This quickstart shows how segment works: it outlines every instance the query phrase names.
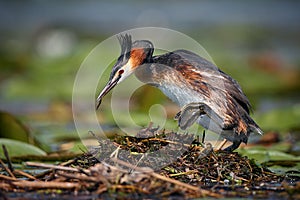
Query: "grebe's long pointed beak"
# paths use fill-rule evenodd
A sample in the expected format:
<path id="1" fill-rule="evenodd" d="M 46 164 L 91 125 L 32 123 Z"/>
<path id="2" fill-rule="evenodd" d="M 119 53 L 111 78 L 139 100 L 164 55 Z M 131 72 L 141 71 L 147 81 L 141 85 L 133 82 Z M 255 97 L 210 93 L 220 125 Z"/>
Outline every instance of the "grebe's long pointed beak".
<path id="1" fill-rule="evenodd" d="M 97 99 L 97 104 L 96 109 L 98 109 L 101 103 L 103 97 L 116 86 L 119 81 L 121 77 L 120 74 L 118 77 L 109 81 L 100 93 Z"/>

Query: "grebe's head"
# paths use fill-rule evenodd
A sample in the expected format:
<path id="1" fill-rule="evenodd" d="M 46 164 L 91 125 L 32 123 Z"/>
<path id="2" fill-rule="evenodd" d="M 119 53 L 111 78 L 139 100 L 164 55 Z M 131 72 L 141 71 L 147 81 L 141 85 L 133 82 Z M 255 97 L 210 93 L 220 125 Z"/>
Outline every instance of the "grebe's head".
<path id="1" fill-rule="evenodd" d="M 98 105 L 97 103 L 97 108 L 100 106 L 102 98 L 119 83 L 124 80 L 133 73 L 136 68 L 146 62 L 150 62 L 153 52 L 153 45 L 150 41 L 146 40 L 139 40 L 132 42 L 131 36 L 127 34 L 123 35 L 119 35 L 118 38 L 121 48 L 121 54 L 112 69 L 109 80 L 105 87 L 100 93 L 97 99 Z"/>

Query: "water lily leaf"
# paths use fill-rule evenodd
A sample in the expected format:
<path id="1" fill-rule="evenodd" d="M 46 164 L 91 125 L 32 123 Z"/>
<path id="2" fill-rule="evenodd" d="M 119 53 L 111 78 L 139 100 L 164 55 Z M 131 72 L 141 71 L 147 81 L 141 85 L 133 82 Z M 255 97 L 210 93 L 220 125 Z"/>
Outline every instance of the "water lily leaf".
<path id="1" fill-rule="evenodd" d="M 0 157 L 1 159 L 5 158 L 4 151 L 3 153 L 2 145 L 5 145 L 10 157 L 22 156 L 29 155 L 46 155 L 46 152 L 45 152 L 37 147 L 34 146 L 26 143 L 15 140 L 9 139 L 0 138 Z"/>
<path id="2" fill-rule="evenodd" d="M 256 162 L 260 164 L 265 162 L 272 161 L 288 160 L 295 161 L 299 160 L 300 162 L 300 157 L 299 157 L 289 154 L 279 151 L 275 150 L 259 149 L 238 149 L 237 151 L 243 155 L 253 159 L 257 161 Z"/>
<path id="3" fill-rule="evenodd" d="M 22 122 L 12 115 L 8 113 L 0 111 L 0 137 L 2 138 L 6 138 L 19 140 L 25 142 L 30 142 L 32 139 L 29 130 Z"/>
<path id="4" fill-rule="evenodd" d="M 268 166 L 268 169 L 277 174 L 285 175 L 287 172 L 292 171 L 298 171 L 300 174 L 300 163 L 296 163 L 294 167 L 287 167 L 279 165 Z M 298 174 L 297 176 L 299 176 Z"/>

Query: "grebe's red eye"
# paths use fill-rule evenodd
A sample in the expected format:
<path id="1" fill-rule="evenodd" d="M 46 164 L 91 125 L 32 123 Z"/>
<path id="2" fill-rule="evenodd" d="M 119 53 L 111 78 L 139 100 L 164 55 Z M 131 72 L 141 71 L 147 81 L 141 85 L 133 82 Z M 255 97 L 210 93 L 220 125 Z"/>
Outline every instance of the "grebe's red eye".
<path id="1" fill-rule="evenodd" d="M 121 71 L 120 69 L 118 73 L 120 74 L 118 75 L 122 75 L 124 72 L 124 71 L 122 68 Z"/>

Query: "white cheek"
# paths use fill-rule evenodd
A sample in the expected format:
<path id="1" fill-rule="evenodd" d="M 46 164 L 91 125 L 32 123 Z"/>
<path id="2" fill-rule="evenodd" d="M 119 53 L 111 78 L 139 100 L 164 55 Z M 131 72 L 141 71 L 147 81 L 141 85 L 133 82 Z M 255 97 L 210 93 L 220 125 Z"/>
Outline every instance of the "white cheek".
<path id="1" fill-rule="evenodd" d="M 120 82 L 122 82 L 124 80 L 129 76 L 125 74 L 127 73 L 123 73 L 119 81 Z"/>
<path id="2" fill-rule="evenodd" d="M 128 76 L 132 74 L 133 70 L 131 68 L 131 66 L 130 68 L 127 64 L 124 68 L 124 70 L 123 74 L 122 74 L 120 79 L 119 82 L 121 82 L 127 78 Z"/>

